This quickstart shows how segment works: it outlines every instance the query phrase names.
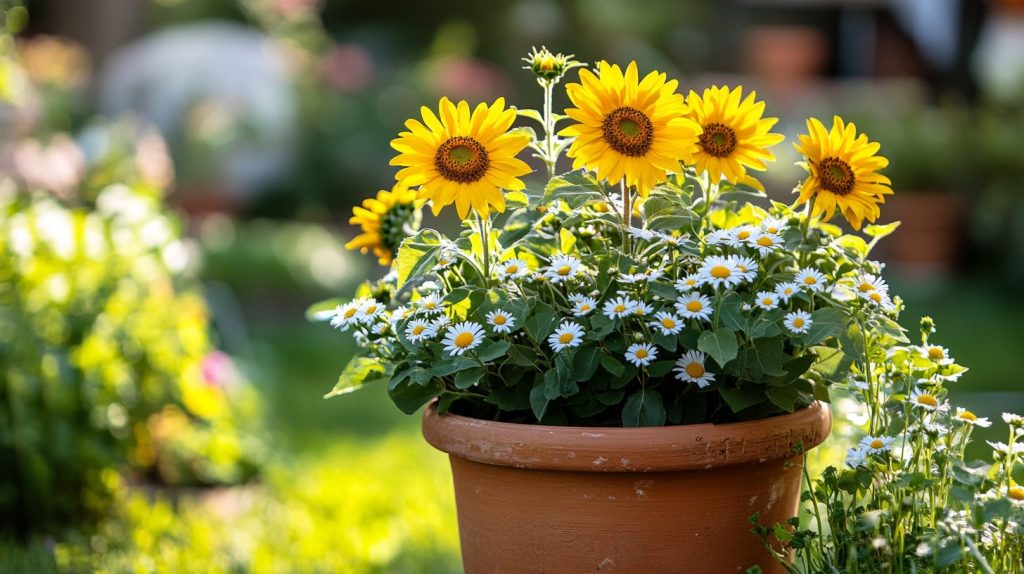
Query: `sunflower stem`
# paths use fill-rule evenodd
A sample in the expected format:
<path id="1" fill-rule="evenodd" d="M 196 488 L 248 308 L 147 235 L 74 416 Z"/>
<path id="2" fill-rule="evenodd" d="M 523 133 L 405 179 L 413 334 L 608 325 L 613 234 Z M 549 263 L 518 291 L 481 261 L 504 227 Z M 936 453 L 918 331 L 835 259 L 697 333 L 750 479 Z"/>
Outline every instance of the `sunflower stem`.
<path id="1" fill-rule="evenodd" d="M 630 191 L 625 182 L 625 177 L 620 182 L 620 188 L 622 193 L 623 203 L 622 222 L 623 220 L 623 247 L 624 251 L 627 255 L 631 255 L 631 239 L 629 233 L 631 226 L 632 205 Z"/>
<path id="2" fill-rule="evenodd" d="M 489 242 L 489 216 L 485 217 L 476 212 L 477 226 L 479 235 L 481 240 L 482 248 L 482 257 L 483 287 L 486 289 L 490 287 L 490 280 L 491 276 L 490 271 Z"/>
<path id="3" fill-rule="evenodd" d="M 545 151 L 545 163 L 548 169 L 548 179 L 552 178 L 555 174 L 556 163 L 557 159 L 554 152 L 555 146 L 554 123 L 553 119 L 552 106 L 553 90 L 555 82 L 548 80 L 544 80 L 542 84 L 544 91 L 544 100 L 543 117 L 545 133 L 544 147 Z"/>

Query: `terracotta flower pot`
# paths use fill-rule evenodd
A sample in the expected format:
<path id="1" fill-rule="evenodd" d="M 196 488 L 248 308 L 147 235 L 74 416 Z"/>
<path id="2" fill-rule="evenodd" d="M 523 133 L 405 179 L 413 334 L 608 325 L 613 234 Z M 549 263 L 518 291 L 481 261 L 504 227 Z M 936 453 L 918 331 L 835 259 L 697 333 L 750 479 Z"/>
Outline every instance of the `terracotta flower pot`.
<path id="1" fill-rule="evenodd" d="M 451 456 L 464 568 L 467 574 L 497 574 L 613 572 L 647 574 L 674 573 L 720 574 L 742 572 L 756 564 L 766 573 L 784 573 L 752 532 L 748 517 L 759 512 L 763 524 L 782 522 L 798 513 L 802 455 L 793 455 L 793 445 L 801 442 L 807 450 L 821 443 L 829 433 L 831 420 L 828 408 L 818 403 L 792 414 L 756 421 L 717 425 L 709 424 L 647 428 L 559 427 L 492 422 L 453 415 L 438 415 L 433 404 L 425 411 L 422 427 L 426 441 Z"/>

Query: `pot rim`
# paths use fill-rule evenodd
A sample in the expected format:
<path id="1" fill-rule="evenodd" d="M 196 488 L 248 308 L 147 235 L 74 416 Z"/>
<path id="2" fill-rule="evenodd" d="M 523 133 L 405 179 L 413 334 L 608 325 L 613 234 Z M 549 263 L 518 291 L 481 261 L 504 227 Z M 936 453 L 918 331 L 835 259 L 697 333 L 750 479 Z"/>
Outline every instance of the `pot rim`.
<path id="1" fill-rule="evenodd" d="M 452 414 L 438 415 L 436 399 L 425 409 L 422 420 L 422 431 L 428 443 L 452 456 L 487 464 L 527 469 L 585 472 L 651 472 L 708 469 L 788 459 L 796 455 L 795 445 L 802 443 L 804 452 L 823 442 L 831 430 L 831 415 L 828 407 L 819 401 L 792 413 L 757 420 L 720 424 L 709 423 L 639 428 L 550 426 L 489 421 Z"/>

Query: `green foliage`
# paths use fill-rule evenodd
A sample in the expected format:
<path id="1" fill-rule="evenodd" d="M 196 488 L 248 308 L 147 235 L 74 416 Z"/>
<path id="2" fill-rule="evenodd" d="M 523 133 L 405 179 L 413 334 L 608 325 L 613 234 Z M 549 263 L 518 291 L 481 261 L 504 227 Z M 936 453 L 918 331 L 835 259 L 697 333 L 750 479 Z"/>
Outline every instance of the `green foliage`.
<path id="1" fill-rule="evenodd" d="M 113 468 L 129 470 L 143 479 L 170 484 L 230 484 L 249 480 L 258 470 L 262 445 L 236 428 L 238 417 L 256 415 L 257 399 L 229 358 L 214 350 L 208 335 L 208 310 L 186 271 L 187 249 L 178 236 L 178 222 L 164 214 L 157 198 L 123 186 L 111 186 L 98 193 L 95 209 L 69 207 L 39 191 L 18 191 L 11 180 L 3 180 L 0 209 L 0 455 L 7 463 L 0 467 L 0 514 L 11 518 L 2 525 L 16 531 L 43 530 L 90 514 L 106 506 Z"/>

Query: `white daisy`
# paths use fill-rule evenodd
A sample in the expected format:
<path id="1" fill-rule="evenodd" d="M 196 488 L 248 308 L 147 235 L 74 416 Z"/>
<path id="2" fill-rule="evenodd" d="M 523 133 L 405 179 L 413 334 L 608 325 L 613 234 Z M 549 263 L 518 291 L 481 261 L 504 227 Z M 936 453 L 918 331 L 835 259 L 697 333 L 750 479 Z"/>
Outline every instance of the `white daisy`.
<path id="1" fill-rule="evenodd" d="M 768 291 L 762 291 L 756 294 L 755 305 L 765 310 L 771 310 L 777 308 L 779 303 L 779 296 L 775 293 Z"/>
<path id="2" fill-rule="evenodd" d="M 860 446 L 859 446 L 848 449 L 846 460 L 846 464 L 852 468 L 865 465 L 868 454 L 868 450 Z"/>
<path id="3" fill-rule="evenodd" d="M 430 333 L 431 330 L 428 322 L 418 319 L 416 319 L 411 321 L 407 324 L 405 334 L 409 341 L 415 343 L 431 336 Z"/>
<path id="4" fill-rule="evenodd" d="M 696 274 L 690 274 L 680 279 L 675 282 L 675 288 L 679 291 L 685 293 L 690 291 L 700 286 L 701 282 L 699 276 Z"/>
<path id="5" fill-rule="evenodd" d="M 544 274 L 553 284 L 556 284 L 570 280 L 580 272 L 581 261 L 575 257 L 567 255 L 560 255 L 552 258 L 549 266 L 545 269 Z"/>
<path id="6" fill-rule="evenodd" d="M 560 352 L 565 349 L 579 346 L 582 342 L 585 332 L 583 328 L 578 324 L 573 322 L 566 322 L 559 326 L 548 338 L 548 342 L 554 351 Z"/>
<path id="7" fill-rule="evenodd" d="M 719 256 L 710 256 L 704 260 L 697 273 L 702 284 L 711 285 L 717 288 L 722 287 L 728 288 L 733 287 L 742 282 L 742 273 L 730 258 Z"/>
<path id="8" fill-rule="evenodd" d="M 711 245 L 720 245 L 725 244 L 732 239 L 732 233 L 728 230 L 723 230 L 719 229 L 711 232 L 705 236 L 705 243 Z"/>
<path id="9" fill-rule="evenodd" d="M 748 257 L 743 257 L 735 255 L 729 257 L 738 271 L 742 281 L 752 281 L 756 276 L 758 267 L 758 263 L 754 260 Z"/>
<path id="10" fill-rule="evenodd" d="M 990 427 L 992 423 L 990 422 L 988 418 L 983 417 L 979 417 L 972 412 L 961 407 L 957 407 L 954 417 L 955 418 L 973 426 L 977 426 L 985 428 Z"/>
<path id="11" fill-rule="evenodd" d="M 434 269 L 437 270 L 442 270 L 452 266 L 456 262 L 457 258 L 456 254 L 452 252 L 443 250 L 438 257 Z"/>
<path id="12" fill-rule="evenodd" d="M 653 307 L 649 304 L 645 302 L 639 301 L 635 305 L 633 312 L 636 316 L 642 317 L 649 316 L 653 311 Z"/>
<path id="13" fill-rule="evenodd" d="M 643 282 L 648 280 L 649 278 L 646 273 L 641 272 L 636 274 L 629 273 L 625 273 L 621 274 L 619 278 L 619 282 L 625 284 L 633 284 Z"/>
<path id="14" fill-rule="evenodd" d="M 664 335 L 676 335 L 683 329 L 683 323 L 681 319 L 675 315 L 664 311 L 660 311 L 654 316 L 654 320 L 649 323 L 650 326 L 659 330 Z"/>
<path id="15" fill-rule="evenodd" d="M 786 224 L 784 220 L 773 217 L 767 217 L 760 224 L 760 228 L 767 233 L 778 234 L 785 228 Z"/>
<path id="16" fill-rule="evenodd" d="M 801 334 L 807 332 L 813 322 L 809 313 L 802 310 L 798 310 L 785 315 L 784 324 L 791 332 Z"/>
<path id="17" fill-rule="evenodd" d="M 955 361 L 950 355 L 948 349 L 937 345 L 929 345 L 924 347 L 920 347 L 919 351 L 924 358 L 928 359 L 934 363 L 941 365 L 947 365 L 951 364 Z"/>
<path id="18" fill-rule="evenodd" d="M 1019 415 L 1012 413 L 1005 412 L 1001 415 L 1003 421 L 1012 427 L 1024 427 L 1024 416 Z"/>
<path id="19" fill-rule="evenodd" d="M 821 291 L 825 286 L 825 276 L 819 271 L 809 267 L 798 272 L 794 281 L 807 291 L 816 292 Z"/>
<path id="20" fill-rule="evenodd" d="M 678 246 L 682 244 L 687 241 L 688 235 L 677 235 L 666 233 L 657 232 L 657 237 L 662 241 L 668 245 L 673 247 Z"/>
<path id="21" fill-rule="evenodd" d="M 526 262 L 520 259 L 515 258 L 501 262 L 497 265 L 496 272 L 499 278 L 503 280 L 508 279 L 513 279 L 528 276 L 531 272 Z"/>
<path id="22" fill-rule="evenodd" d="M 359 309 L 357 316 L 358 321 L 365 324 L 371 322 L 376 318 L 385 312 L 384 306 L 373 298 L 369 298 L 365 299 L 362 299 L 362 304 Z"/>
<path id="23" fill-rule="evenodd" d="M 705 369 L 705 354 L 699 351 L 690 350 L 676 361 L 676 366 L 673 370 L 677 373 L 676 378 L 680 380 L 695 383 L 701 388 L 708 387 L 715 378 L 714 374 Z"/>
<path id="24" fill-rule="evenodd" d="M 725 243 L 731 247 L 738 248 L 747 245 L 755 233 L 755 229 L 747 224 L 730 229 L 725 239 Z"/>
<path id="25" fill-rule="evenodd" d="M 765 232 L 757 232 L 750 242 L 751 246 L 757 250 L 760 255 L 764 256 L 768 255 L 782 247 L 783 242 L 781 237 L 773 233 Z"/>
<path id="26" fill-rule="evenodd" d="M 595 298 L 583 296 L 576 300 L 572 311 L 574 316 L 581 317 L 586 315 L 593 311 L 597 305 Z"/>
<path id="27" fill-rule="evenodd" d="M 1012 454 L 1024 454 L 1024 443 L 1014 443 L 1012 449 L 1008 444 L 1001 442 L 986 441 L 988 445 L 992 448 L 995 454 L 1006 456 Z"/>
<path id="28" fill-rule="evenodd" d="M 414 303 L 419 313 L 429 314 L 438 313 L 443 311 L 443 302 L 441 297 L 437 293 L 433 293 L 421 298 Z"/>
<path id="29" fill-rule="evenodd" d="M 883 295 L 888 293 L 889 288 L 885 281 L 879 277 L 871 274 L 865 274 L 857 279 L 855 288 L 860 297 L 866 298 L 871 292 L 881 292 Z"/>
<path id="30" fill-rule="evenodd" d="M 858 295 L 865 300 L 887 311 L 891 311 L 895 308 L 890 297 L 887 293 L 880 291 L 873 291 L 866 293 L 859 293 Z"/>
<path id="31" fill-rule="evenodd" d="M 657 353 L 657 349 L 652 345 L 648 343 L 634 343 L 628 347 L 624 358 L 638 367 L 646 366 L 655 360 Z"/>
<path id="32" fill-rule="evenodd" d="M 781 301 L 788 301 L 790 297 L 791 297 L 797 293 L 799 289 L 799 285 L 794 282 L 788 282 L 777 285 L 775 292 L 779 297 Z"/>
<path id="33" fill-rule="evenodd" d="M 452 326 L 447 331 L 444 338 L 441 343 L 450 356 L 460 356 L 467 351 L 475 348 L 483 342 L 483 327 L 477 323 L 473 322 L 465 321 Z"/>
<path id="34" fill-rule="evenodd" d="M 893 440 L 891 437 L 879 436 L 872 436 L 868 435 L 861 439 L 860 446 L 872 453 L 890 450 L 890 447 Z"/>
<path id="35" fill-rule="evenodd" d="M 948 406 L 944 403 L 940 402 L 938 398 L 934 395 L 925 390 L 919 389 L 914 389 L 908 399 L 914 408 L 920 408 L 927 411 L 945 411 Z"/>
<path id="36" fill-rule="evenodd" d="M 383 335 L 389 331 L 390 327 L 390 322 L 378 322 L 372 329 L 372 333 L 379 335 Z"/>
<path id="37" fill-rule="evenodd" d="M 680 314 L 685 318 L 694 318 L 707 321 L 710 317 L 713 310 L 710 299 L 705 295 L 698 293 L 690 293 L 679 298 L 675 303 L 675 307 Z"/>
<path id="38" fill-rule="evenodd" d="M 344 332 L 352 325 L 358 322 L 358 315 L 362 304 L 362 300 L 354 300 L 344 305 L 340 305 L 336 308 L 333 316 L 330 321 L 331 326 L 336 328 Z"/>
<path id="39" fill-rule="evenodd" d="M 606 316 L 610 319 L 616 319 L 626 317 L 634 313 L 637 307 L 638 302 L 623 296 L 621 296 L 610 300 L 605 303 L 603 311 Z"/>
<path id="40" fill-rule="evenodd" d="M 509 333 L 513 328 L 515 324 L 515 318 L 506 312 L 500 309 L 497 309 L 486 314 L 486 318 L 493 331 L 496 333 Z"/>
<path id="41" fill-rule="evenodd" d="M 413 314 L 414 310 L 408 307 L 403 305 L 393 310 L 390 315 L 390 322 L 394 325 L 398 323 L 402 320 L 407 319 Z"/>
<path id="42" fill-rule="evenodd" d="M 630 227 L 628 232 L 632 237 L 646 241 L 652 241 L 656 236 L 656 232 L 651 230 L 634 227 Z"/>

